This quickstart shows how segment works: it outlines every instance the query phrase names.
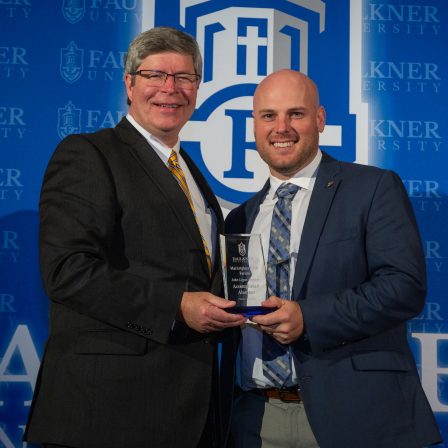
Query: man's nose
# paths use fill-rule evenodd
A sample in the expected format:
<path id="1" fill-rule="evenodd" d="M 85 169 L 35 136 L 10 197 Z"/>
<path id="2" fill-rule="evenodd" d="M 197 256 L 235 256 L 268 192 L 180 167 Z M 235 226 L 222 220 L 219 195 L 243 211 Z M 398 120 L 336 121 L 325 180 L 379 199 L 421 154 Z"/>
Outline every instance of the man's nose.
<path id="1" fill-rule="evenodd" d="M 290 123 L 288 117 L 284 116 L 278 116 L 276 122 L 276 132 L 279 133 L 285 133 L 289 131 L 290 129 Z"/>
<path id="2" fill-rule="evenodd" d="M 162 90 L 166 92 L 178 91 L 177 90 L 177 85 L 176 85 L 174 76 L 170 74 L 168 74 L 165 82 L 162 87 Z"/>

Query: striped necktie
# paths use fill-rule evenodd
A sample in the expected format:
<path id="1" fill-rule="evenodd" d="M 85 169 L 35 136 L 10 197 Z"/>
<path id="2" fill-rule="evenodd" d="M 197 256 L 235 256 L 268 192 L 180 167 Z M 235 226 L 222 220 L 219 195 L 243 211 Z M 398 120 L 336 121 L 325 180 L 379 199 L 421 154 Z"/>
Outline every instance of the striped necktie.
<path id="1" fill-rule="evenodd" d="M 203 236 L 196 218 L 195 209 L 189 189 L 186 180 L 185 175 L 182 169 L 179 164 L 176 152 L 173 149 L 168 160 L 168 167 L 175 178 L 187 198 L 194 215 L 201 237 L 206 257 L 209 272 L 211 275 L 211 255 L 205 240 Z"/>
<path id="2" fill-rule="evenodd" d="M 269 296 L 274 295 L 284 299 L 290 299 L 290 240 L 291 226 L 292 204 L 293 199 L 300 187 L 290 183 L 282 183 L 277 190 L 275 194 L 278 198 L 273 211 L 270 236 L 267 269 L 268 292 Z M 271 380 L 275 387 L 283 387 L 285 383 L 289 378 L 291 374 L 291 360 L 289 347 L 281 344 L 268 335 L 264 333 L 262 355 L 263 360 L 262 365 L 265 376 Z"/>

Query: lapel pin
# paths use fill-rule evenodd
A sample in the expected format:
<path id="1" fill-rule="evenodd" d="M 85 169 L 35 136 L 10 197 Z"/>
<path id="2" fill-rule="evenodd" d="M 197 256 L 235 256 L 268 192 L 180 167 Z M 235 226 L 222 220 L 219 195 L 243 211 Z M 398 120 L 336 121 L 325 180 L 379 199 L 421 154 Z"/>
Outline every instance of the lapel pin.
<path id="1" fill-rule="evenodd" d="M 334 184 L 334 181 L 332 180 L 330 181 L 328 181 L 327 186 L 327 188 L 331 188 Z"/>

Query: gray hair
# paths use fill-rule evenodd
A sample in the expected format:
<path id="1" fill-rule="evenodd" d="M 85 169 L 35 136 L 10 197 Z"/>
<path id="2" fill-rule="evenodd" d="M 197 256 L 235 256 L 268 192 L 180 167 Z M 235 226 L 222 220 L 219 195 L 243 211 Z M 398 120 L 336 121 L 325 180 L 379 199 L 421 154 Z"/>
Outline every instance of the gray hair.
<path id="1" fill-rule="evenodd" d="M 169 52 L 191 55 L 193 60 L 195 73 L 202 76 L 202 57 L 197 42 L 192 36 L 173 27 L 155 27 L 138 35 L 129 46 L 125 61 L 125 74 L 127 74 L 135 72 L 147 56 L 160 53 Z"/>

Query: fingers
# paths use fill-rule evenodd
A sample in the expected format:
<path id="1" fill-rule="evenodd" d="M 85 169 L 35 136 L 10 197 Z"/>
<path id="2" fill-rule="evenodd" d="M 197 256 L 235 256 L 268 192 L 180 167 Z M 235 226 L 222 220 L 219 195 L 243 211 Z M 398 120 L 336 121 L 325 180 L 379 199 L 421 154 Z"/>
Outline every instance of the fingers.
<path id="1" fill-rule="evenodd" d="M 285 345 L 294 342 L 295 339 L 293 335 L 289 333 L 279 333 L 275 332 L 271 334 L 271 337 L 280 343 Z"/>
<path id="2" fill-rule="evenodd" d="M 226 309 L 235 305 L 235 302 L 230 301 L 218 297 L 206 292 L 185 292 L 181 302 L 181 313 L 187 325 L 199 332 L 203 333 L 221 330 L 231 327 L 242 325 L 245 321 L 244 316 L 237 314 L 232 314 L 225 311 Z"/>
<path id="3" fill-rule="evenodd" d="M 274 296 L 270 296 L 267 300 L 264 301 L 260 304 L 264 307 L 273 308 L 282 306 L 283 300 L 278 297 Z"/>
<path id="4" fill-rule="evenodd" d="M 261 329 L 271 337 L 277 341 L 282 344 L 289 344 L 295 341 L 298 337 L 294 331 L 292 326 L 283 326 L 285 327 L 280 326 L 276 328 L 268 327 L 264 327 L 260 326 L 260 330 Z"/>
<path id="5" fill-rule="evenodd" d="M 237 314 L 230 313 L 224 310 L 234 307 L 236 304 L 236 302 L 218 297 L 211 294 L 209 294 L 206 298 L 207 301 L 211 306 L 207 308 L 208 315 L 213 325 L 217 326 L 222 325 L 222 328 L 226 328 L 230 326 L 241 325 L 245 320 L 244 316 Z"/>
<path id="6" fill-rule="evenodd" d="M 260 315 L 254 316 L 251 320 L 259 325 L 270 326 L 276 325 L 280 323 L 287 318 L 284 316 L 284 313 L 279 312 L 281 311 L 283 304 L 283 300 L 277 297 L 272 296 L 266 301 L 262 302 L 262 306 L 270 308 L 278 308 L 278 309 L 270 313 L 264 315 Z"/>
<path id="7" fill-rule="evenodd" d="M 292 327 L 288 322 L 283 324 L 277 324 L 269 326 L 259 325 L 260 329 L 278 342 L 282 344 L 287 344 L 293 342 L 290 332 Z"/>
<path id="8" fill-rule="evenodd" d="M 230 308 L 236 305 L 235 301 L 225 299 L 209 294 L 207 297 L 207 301 L 211 304 L 219 308 L 224 309 Z"/>
<path id="9" fill-rule="evenodd" d="M 278 297 L 272 297 L 262 305 L 268 302 L 273 305 L 278 306 L 278 309 L 269 314 L 261 316 L 256 316 L 251 320 L 258 324 L 261 330 L 270 335 L 279 342 L 283 344 L 287 344 L 291 343 L 300 337 L 303 331 L 303 316 L 300 307 L 297 302 L 279 299 Z"/>
<path id="10" fill-rule="evenodd" d="M 215 307 L 210 307 L 208 310 L 208 317 L 211 323 L 216 326 L 222 328 L 227 328 L 232 326 L 236 326 L 240 325 L 244 323 L 246 319 L 245 317 L 239 314 L 235 314 L 229 313 L 222 309 Z"/>

